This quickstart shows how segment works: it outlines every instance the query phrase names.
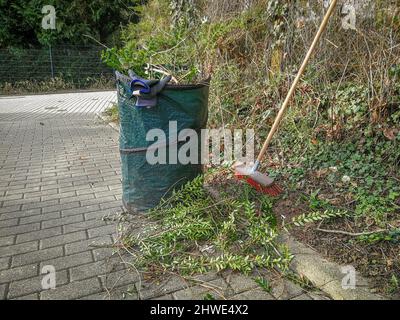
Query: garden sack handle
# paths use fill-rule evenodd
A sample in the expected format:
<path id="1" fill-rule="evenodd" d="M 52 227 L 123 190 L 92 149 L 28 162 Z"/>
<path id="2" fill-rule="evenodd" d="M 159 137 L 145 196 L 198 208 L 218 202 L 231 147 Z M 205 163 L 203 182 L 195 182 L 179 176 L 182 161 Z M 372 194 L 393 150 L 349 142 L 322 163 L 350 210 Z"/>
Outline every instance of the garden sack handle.
<path id="1" fill-rule="evenodd" d="M 300 79 L 303 74 L 309 60 L 322 34 L 326 27 L 330 17 L 332 14 L 338 0 L 332 0 L 328 10 L 323 20 L 306 56 L 288 93 L 285 100 L 282 105 L 271 129 L 265 142 L 264 143 L 256 162 L 258 164 L 262 159 L 280 123 L 286 110 L 292 96 Z"/>

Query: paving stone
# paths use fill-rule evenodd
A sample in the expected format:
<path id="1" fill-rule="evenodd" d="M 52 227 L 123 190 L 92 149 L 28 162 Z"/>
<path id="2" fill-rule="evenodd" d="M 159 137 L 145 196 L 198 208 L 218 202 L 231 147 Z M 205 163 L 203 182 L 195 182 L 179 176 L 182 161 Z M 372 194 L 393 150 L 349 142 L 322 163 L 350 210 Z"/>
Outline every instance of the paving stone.
<path id="1" fill-rule="evenodd" d="M 108 292 L 103 292 L 91 295 L 81 298 L 81 300 L 138 300 L 139 296 L 136 290 L 135 284 L 130 284 L 130 285 L 118 287 L 119 288 L 114 288 L 110 291 Z"/>
<path id="2" fill-rule="evenodd" d="M 252 289 L 258 287 L 257 283 L 251 278 L 238 273 L 232 273 L 226 278 L 226 282 L 230 285 L 233 290 L 235 294 Z"/>
<path id="3" fill-rule="evenodd" d="M 108 202 L 106 203 L 101 203 L 100 205 L 101 209 L 106 210 L 104 209 L 117 208 L 121 207 L 122 204 L 121 199 L 116 199 L 118 200 Z M 117 198 L 117 195 L 116 196 Z"/>
<path id="4" fill-rule="evenodd" d="M 99 280 L 96 278 L 92 278 L 76 282 L 71 282 L 66 285 L 58 287 L 53 290 L 49 290 L 45 291 L 40 294 L 41 299 L 46 300 L 68 300 L 77 299 L 91 294 L 98 293 L 102 291 Z"/>
<path id="5" fill-rule="evenodd" d="M 95 204 L 99 201 L 97 199 L 96 201 L 94 194 L 87 194 L 83 195 L 79 195 L 72 197 L 59 199 L 59 202 L 62 204 L 67 204 L 71 202 L 80 201 L 80 202 L 82 206 L 86 206 L 91 204 Z M 88 204 L 90 201 L 92 201 L 92 203 Z"/>
<path id="6" fill-rule="evenodd" d="M 3 270 L 8 269 L 10 264 L 11 258 L 12 257 L 4 257 L 0 258 L 0 271 Z"/>
<path id="7" fill-rule="evenodd" d="M 13 235 L 9 235 L 11 236 L 4 237 L 0 237 L 0 247 L 4 246 L 8 246 L 13 244 L 14 242 L 15 236 Z"/>
<path id="8" fill-rule="evenodd" d="M 109 294 L 106 292 L 102 291 L 94 294 L 89 295 L 79 298 L 79 300 L 112 300 L 108 298 Z"/>
<path id="9" fill-rule="evenodd" d="M 34 215 L 32 216 L 24 217 L 20 218 L 19 224 L 26 224 L 31 223 L 44 221 L 54 219 L 60 218 L 61 217 L 61 213 L 59 212 L 50 212 L 52 213 Z"/>
<path id="10" fill-rule="evenodd" d="M 43 208 L 42 213 L 59 212 L 65 210 L 81 207 L 79 201 L 72 201 L 67 203 L 61 204 L 57 204 L 52 206 L 48 206 Z"/>
<path id="11" fill-rule="evenodd" d="M 78 222 L 80 222 L 84 221 L 83 215 L 73 215 L 75 216 L 66 217 L 44 221 L 42 223 L 42 228 L 44 229 L 58 226 L 62 226 Z"/>
<path id="12" fill-rule="evenodd" d="M 0 300 L 2 300 L 6 299 L 7 284 L 6 286 L 6 284 L 2 284 L 1 286 L 0 284 Z"/>
<path id="13" fill-rule="evenodd" d="M 59 247 L 56 247 L 40 250 L 35 251 L 23 254 L 13 256 L 12 259 L 12 267 L 15 267 L 24 265 L 36 262 L 39 262 L 58 257 L 62 256 L 64 251 L 62 246 L 57 246 Z"/>
<path id="14" fill-rule="evenodd" d="M 195 275 L 188 277 L 187 278 L 189 282 L 193 282 L 194 284 L 200 282 L 206 282 L 220 278 L 220 275 L 216 272 L 207 272 L 207 273 Z"/>
<path id="15" fill-rule="evenodd" d="M 105 222 L 98 220 L 89 220 L 91 221 L 86 221 L 64 225 L 63 228 L 64 233 L 68 233 L 73 232 L 84 230 L 91 229 L 103 226 L 105 225 Z"/>
<path id="16" fill-rule="evenodd" d="M 204 286 L 198 285 L 193 286 L 185 289 L 174 292 L 173 296 L 175 300 L 203 300 L 206 295 L 210 294 L 217 299 L 222 299 L 226 296 L 226 292 L 228 288 L 228 286 L 224 279 L 220 278 L 219 279 L 213 280 L 204 284 Z M 148 297 L 151 298 L 153 297 Z"/>
<path id="17" fill-rule="evenodd" d="M 91 252 L 87 251 L 86 251 L 84 252 L 83 252 L 67 256 L 65 256 L 50 260 L 48 260 L 41 262 L 40 266 L 43 267 L 43 265 L 52 265 L 54 266 L 56 270 L 61 270 L 88 263 L 92 262 L 93 260 Z"/>
<path id="18" fill-rule="evenodd" d="M 86 213 L 84 215 L 86 221 L 91 220 L 98 219 L 96 220 L 101 220 L 109 215 L 109 213 L 103 210 L 97 210 L 99 211 L 94 211 Z"/>
<path id="19" fill-rule="evenodd" d="M 100 210 L 100 206 L 96 204 L 97 205 L 85 206 L 81 206 L 83 207 L 69 209 L 63 210 L 61 212 L 63 217 L 64 216 L 70 216 L 78 214 L 84 214 L 90 212 L 96 212 Z"/>
<path id="20" fill-rule="evenodd" d="M 261 289 L 254 289 L 252 290 L 243 292 L 239 294 L 235 295 L 230 298 L 232 300 L 275 300 L 275 299 L 272 295 Z"/>
<path id="21" fill-rule="evenodd" d="M 92 238 L 104 235 L 110 235 L 114 233 L 116 233 L 116 225 L 114 224 L 111 224 L 107 225 L 95 228 L 88 229 L 89 238 Z"/>
<path id="22" fill-rule="evenodd" d="M 40 191 L 40 186 L 35 186 L 33 187 L 25 187 L 21 189 L 21 188 L 11 190 L 7 190 L 7 194 L 21 194 L 19 193 L 27 194 L 34 193 Z M 18 170 L 19 171 L 22 169 Z"/>
<path id="23" fill-rule="evenodd" d="M 99 277 L 104 287 L 110 289 L 122 286 L 122 285 L 126 285 L 133 284 L 139 281 L 140 279 L 139 275 L 133 272 L 126 269 L 110 272 L 106 274 Z"/>
<path id="24" fill-rule="evenodd" d="M 22 210 L 28 210 L 32 209 L 41 208 L 49 206 L 53 206 L 58 204 L 58 199 L 45 201 L 40 201 L 40 199 L 38 199 L 38 200 L 34 202 L 28 203 L 22 205 Z"/>
<path id="25" fill-rule="evenodd" d="M 121 181 L 117 180 L 119 181 L 115 184 L 110 184 L 109 182 L 108 188 L 111 190 L 115 190 L 119 192 L 117 193 L 122 193 L 122 190 Z"/>
<path id="26" fill-rule="evenodd" d="M 28 242 L 20 244 L 13 245 L 0 247 L 0 256 L 4 257 L 7 256 L 15 255 L 20 254 L 27 252 L 35 251 L 39 249 L 39 242 L 37 241 L 31 241 L 33 242 Z"/>
<path id="27" fill-rule="evenodd" d="M 102 204 L 111 202 L 116 200 L 117 199 L 113 196 L 106 196 L 108 197 L 96 198 L 92 199 L 84 200 L 81 201 L 82 206 L 88 206 L 96 204 Z M 82 197 L 84 196 L 79 196 Z"/>
<path id="28" fill-rule="evenodd" d="M 58 188 L 58 191 L 61 192 L 76 191 L 77 195 L 79 195 L 91 193 L 92 189 L 90 184 L 75 185 L 71 184 L 70 186 L 66 186 Z"/>
<path id="29" fill-rule="evenodd" d="M 40 186 L 41 190 L 45 191 L 46 190 L 58 190 L 59 186 L 60 188 L 60 184 L 58 184 L 56 180 L 52 181 L 50 182 L 52 183 L 42 184 Z M 71 184 L 68 185 L 72 186 L 72 182 Z"/>
<path id="30" fill-rule="evenodd" d="M 56 199 L 69 198 L 74 199 L 76 195 L 76 192 L 74 191 L 69 191 L 71 192 L 67 192 L 59 194 L 59 193 L 42 196 L 41 199 L 42 202 L 45 201 Z M 74 201 L 73 199 L 71 202 Z"/>
<path id="31" fill-rule="evenodd" d="M 8 212 L 0 214 L 0 221 L 11 219 L 18 217 L 20 217 L 22 212 L 20 211 L 16 211 L 14 212 Z M 0 207 L 1 205 L 1 200 L 0 202 Z"/>
<path id="32" fill-rule="evenodd" d="M 101 261 L 109 258 L 115 256 L 116 249 L 111 247 L 107 247 L 103 248 L 100 248 L 93 250 L 93 254 L 95 261 Z"/>
<path id="33" fill-rule="evenodd" d="M 84 279 L 107 274 L 112 271 L 115 267 L 115 265 L 106 261 L 96 261 L 96 262 L 78 266 L 70 269 L 71 281 L 76 281 Z"/>
<path id="34" fill-rule="evenodd" d="M 107 198 L 115 200 L 115 192 L 112 190 L 106 190 L 108 191 L 96 192 L 94 193 L 96 198 L 100 199 Z"/>
<path id="35" fill-rule="evenodd" d="M 88 187 L 90 188 L 85 188 L 78 190 L 77 189 L 77 194 L 80 195 L 92 193 L 96 193 L 95 194 L 99 192 L 109 191 L 109 188 L 106 186 L 100 186 L 98 187 L 93 187 L 95 188 Z"/>
<path id="36" fill-rule="evenodd" d="M 59 236 L 52 237 L 41 240 L 41 248 L 43 249 L 51 247 L 56 246 L 67 244 L 86 239 L 87 237 L 85 230 L 72 233 L 59 235 Z"/>
<path id="37" fill-rule="evenodd" d="M 31 216 L 40 215 L 41 213 L 41 208 L 35 208 L 37 209 L 23 210 L 17 211 L 3 214 L 2 217 L 7 215 L 8 219 L 9 218 L 19 217 L 19 218 Z M 1 221 L 1 216 L 0 219 Z"/>
<path id="38" fill-rule="evenodd" d="M 3 201 L 16 200 L 23 199 L 23 194 L 21 193 L 19 194 L 15 194 L 4 196 L 0 199 Z M 0 178 L 1 180 L 1 176 Z"/>
<path id="39" fill-rule="evenodd" d="M 0 217 L 2 217 L 4 213 L 5 214 L 10 213 L 17 212 L 21 210 L 21 205 L 16 205 L 12 206 L 4 207 L 0 208 Z"/>
<path id="40" fill-rule="evenodd" d="M 278 280 L 271 283 L 272 288 L 272 292 L 271 292 L 273 296 L 280 300 L 288 300 L 300 295 L 304 293 L 304 291 L 301 287 L 294 283 L 285 279 L 278 279 Z"/>
<path id="41" fill-rule="evenodd" d="M 17 297 L 9 300 L 39 300 L 39 293 L 32 293 L 34 294 L 30 294 L 25 296 Z"/>
<path id="42" fill-rule="evenodd" d="M 40 199 L 40 196 L 46 191 L 38 191 L 36 192 L 24 193 L 24 194 L 23 198 L 26 199 L 34 200 L 36 199 Z M 45 192 L 47 193 L 54 192 L 56 192 L 56 190 L 52 191 L 54 190 L 49 190 Z"/>
<path id="43" fill-rule="evenodd" d="M 308 292 L 307 294 L 314 300 L 330 300 L 330 298 L 324 294 L 320 292 Z"/>
<path id="44" fill-rule="evenodd" d="M 158 297 L 151 299 L 152 300 L 174 300 L 173 295 L 171 294 L 167 294 L 169 295 L 166 295 Z"/>
<path id="45" fill-rule="evenodd" d="M 18 225 L 18 218 L 11 218 L 13 219 L 1 220 L 0 221 L 0 228 L 14 226 Z"/>
<path id="46" fill-rule="evenodd" d="M 131 284 L 116 288 L 115 288 L 110 291 L 110 295 L 106 296 L 105 300 L 138 300 L 139 296 L 136 288 L 135 283 L 131 283 Z"/>
<path id="47" fill-rule="evenodd" d="M 39 293 L 46 290 L 42 286 L 42 282 L 46 274 L 42 274 L 42 275 L 27 279 L 18 281 L 11 282 L 10 287 L 9 285 L 8 299 L 10 299 L 21 296 L 26 296 L 33 293 Z M 56 283 L 56 287 L 68 283 L 68 276 L 67 271 L 56 271 L 55 278 Z M 52 289 L 46 289 L 49 290 L 54 290 Z"/>
<path id="48" fill-rule="evenodd" d="M 62 227 L 53 227 L 55 228 L 50 228 L 36 231 L 17 235 L 16 243 L 21 243 L 30 241 L 43 239 L 55 236 L 62 234 Z"/>
<path id="49" fill-rule="evenodd" d="M 99 237 L 85 240 L 67 244 L 65 246 L 65 251 L 67 255 L 84 251 L 86 251 L 89 249 L 93 250 L 95 247 L 111 245 L 113 242 L 110 236 L 108 235 L 107 235 Z"/>
<path id="50" fill-rule="evenodd" d="M 299 296 L 297 296 L 291 299 L 292 300 L 314 300 L 306 294 L 302 294 Z"/>
<path id="51" fill-rule="evenodd" d="M 31 224 L 21 225 L 11 227 L 3 228 L 0 229 L 0 233 L 2 236 L 6 236 L 11 235 L 20 234 L 28 232 L 35 231 L 40 229 L 40 223 L 35 223 Z"/>
<path id="52" fill-rule="evenodd" d="M 179 290 L 187 288 L 190 286 L 190 283 L 182 278 L 182 277 L 175 276 L 171 276 L 166 279 L 162 280 L 161 282 L 156 284 L 158 286 L 150 289 L 157 295 L 163 294 L 161 295 L 163 295 Z M 146 295 L 142 284 L 141 296 L 143 297 Z"/>
<path id="53" fill-rule="evenodd" d="M 15 268 L 8 269 L 1 271 L 0 272 L 0 284 L 3 283 L 7 283 L 9 282 L 32 277 L 38 275 L 38 269 L 39 271 L 37 264 L 31 264 L 33 265 L 28 265 Z"/>
<path id="54" fill-rule="evenodd" d="M 21 206 L 22 204 L 22 210 L 29 209 L 31 209 L 31 205 L 35 203 L 40 202 L 40 197 L 36 199 L 23 199 L 9 200 L 3 201 L 3 207 L 7 207 L 12 206 L 12 207 L 17 205 Z M 36 206 L 35 208 L 37 208 Z"/>

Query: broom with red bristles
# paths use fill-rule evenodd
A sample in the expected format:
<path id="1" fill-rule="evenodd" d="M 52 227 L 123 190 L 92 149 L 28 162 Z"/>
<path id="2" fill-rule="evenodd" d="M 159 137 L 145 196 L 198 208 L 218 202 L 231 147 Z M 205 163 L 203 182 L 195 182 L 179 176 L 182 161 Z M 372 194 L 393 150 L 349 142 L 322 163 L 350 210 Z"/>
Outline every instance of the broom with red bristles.
<path id="1" fill-rule="evenodd" d="M 258 171 L 260 164 L 279 125 L 287 108 L 293 94 L 311 56 L 322 34 L 326 27 L 330 17 L 332 14 L 338 0 L 332 0 L 328 10 L 311 45 L 292 85 L 282 105 L 271 129 L 266 139 L 254 165 L 250 166 L 245 164 L 235 165 L 234 164 L 235 176 L 246 181 L 258 191 L 272 196 L 276 196 L 280 194 L 282 190 L 271 177 Z"/>

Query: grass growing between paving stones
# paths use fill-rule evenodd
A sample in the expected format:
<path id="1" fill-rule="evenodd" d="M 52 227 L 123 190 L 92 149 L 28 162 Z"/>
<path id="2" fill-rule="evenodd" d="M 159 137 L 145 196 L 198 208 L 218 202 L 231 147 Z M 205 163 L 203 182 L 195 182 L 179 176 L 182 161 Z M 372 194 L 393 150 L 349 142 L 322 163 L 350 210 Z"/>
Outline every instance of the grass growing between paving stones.
<path id="1" fill-rule="evenodd" d="M 119 116 L 118 105 L 114 103 L 113 103 L 111 107 L 107 108 L 103 113 L 103 114 L 107 119 L 107 121 L 118 123 L 119 123 Z"/>

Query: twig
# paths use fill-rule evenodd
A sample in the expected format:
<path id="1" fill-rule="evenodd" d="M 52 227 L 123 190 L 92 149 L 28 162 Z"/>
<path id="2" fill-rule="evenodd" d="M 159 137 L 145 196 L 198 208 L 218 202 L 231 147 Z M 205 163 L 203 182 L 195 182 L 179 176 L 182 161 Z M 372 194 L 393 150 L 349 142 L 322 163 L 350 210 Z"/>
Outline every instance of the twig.
<path id="1" fill-rule="evenodd" d="M 319 228 L 317 228 L 316 231 L 318 231 L 328 233 L 342 234 L 352 236 L 359 236 L 368 235 L 376 233 L 380 233 L 388 231 L 387 229 L 381 229 L 373 231 L 368 232 L 354 233 L 344 231 L 340 230 L 331 230 Z"/>
<path id="2" fill-rule="evenodd" d="M 84 36 L 94 41 L 103 47 L 107 49 L 111 49 L 108 47 L 104 44 L 99 41 L 92 36 L 90 35 L 85 34 L 82 36 Z"/>
<path id="3" fill-rule="evenodd" d="M 177 79 L 172 75 L 166 71 L 160 69 L 150 64 L 147 64 L 147 69 L 152 71 L 155 72 L 168 76 L 169 75 L 171 75 L 171 80 L 177 84 L 179 83 Z"/>
<path id="4" fill-rule="evenodd" d="M 171 51 L 176 48 L 182 43 L 185 41 L 186 41 L 187 38 L 184 38 L 175 45 L 174 46 L 162 51 L 156 52 L 151 55 L 151 57 L 153 57 L 157 55 L 166 53 L 170 51 Z"/>
<path id="5" fill-rule="evenodd" d="M 328 39 L 326 38 L 325 40 L 337 49 L 340 47 L 338 46 L 334 43 Z"/>
<path id="6" fill-rule="evenodd" d="M 190 281 L 197 282 L 198 285 L 204 287 L 204 288 L 209 289 L 213 291 L 222 298 L 222 299 L 227 300 L 222 291 L 222 288 L 218 286 L 216 286 L 206 283 L 207 282 L 200 279 L 197 279 L 193 277 L 184 277 L 184 279 L 186 279 Z"/>

